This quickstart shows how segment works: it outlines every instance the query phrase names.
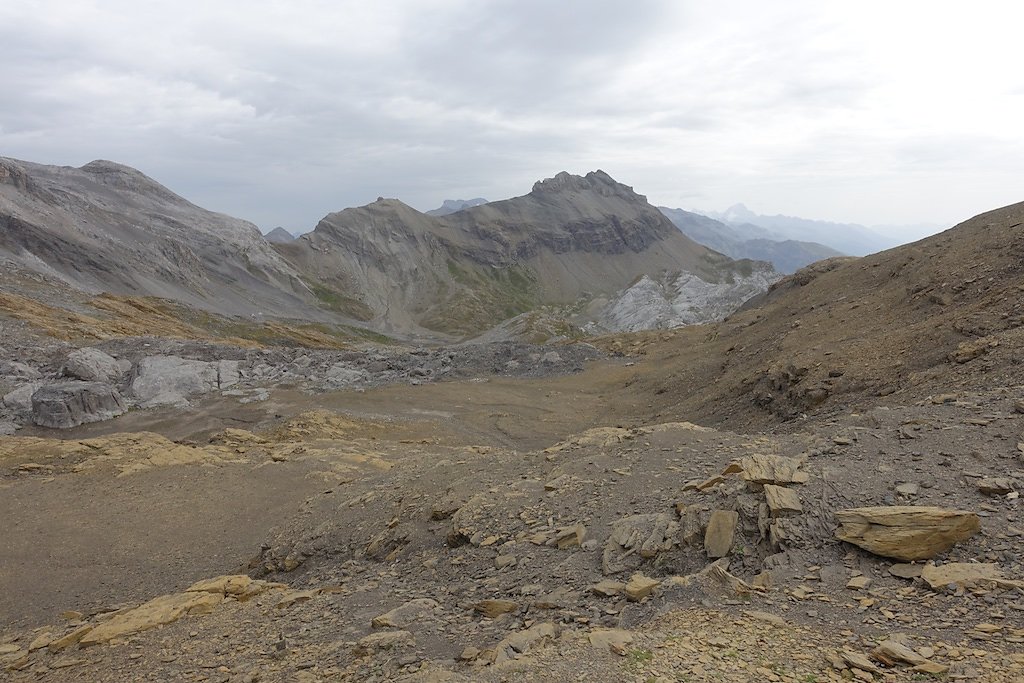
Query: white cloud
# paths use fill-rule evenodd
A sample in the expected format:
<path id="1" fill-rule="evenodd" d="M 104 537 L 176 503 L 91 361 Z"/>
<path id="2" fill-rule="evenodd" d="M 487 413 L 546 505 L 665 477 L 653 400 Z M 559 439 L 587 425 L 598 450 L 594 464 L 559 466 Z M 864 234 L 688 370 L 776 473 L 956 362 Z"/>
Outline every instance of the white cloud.
<path id="1" fill-rule="evenodd" d="M 579 172 L 601 167 L 658 203 L 716 209 L 741 200 L 757 210 L 869 223 L 951 222 L 1017 199 L 1024 157 L 1018 122 L 1024 118 L 1024 73 L 1018 69 L 1016 33 L 1024 11 L 1004 2 L 819 3 L 805 0 L 771 3 L 743 0 L 706 3 L 673 1 L 393 0 L 386 3 L 209 0 L 205 3 L 42 0 L 0 5 L 0 37 L 7 58 L 0 74 L 0 154 L 53 163 L 80 164 L 101 156 L 137 166 L 196 202 L 261 223 L 307 230 L 326 212 L 388 195 L 428 209 L 450 196 L 504 197 L 525 192 L 535 180 L 563 169 Z"/>

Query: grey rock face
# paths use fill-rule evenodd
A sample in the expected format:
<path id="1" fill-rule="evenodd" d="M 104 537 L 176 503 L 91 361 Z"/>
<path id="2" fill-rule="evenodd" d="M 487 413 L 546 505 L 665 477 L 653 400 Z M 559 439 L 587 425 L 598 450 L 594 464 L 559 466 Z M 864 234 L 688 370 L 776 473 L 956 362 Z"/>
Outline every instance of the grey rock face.
<path id="1" fill-rule="evenodd" d="M 40 378 L 41 376 L 38 370 L 24 363 L 16 361 L 0 361 L 0 376 L 8 377 L 18 379 L 25 379 L 32 380 Z"/>
<path id="2" fill-rule="evenodd" d="M 145 408 L 163 405 L 187 405 L 189 397 L 213 391 L 218 388 L 219 382 L 218 364 L 194 360 L 188 360 L 174 356 L 156 356 L 145 358 L 138 364 L 136 375 L 131 384 L 131 393 L 139 402 L 140 406 Z"/>
<path id="3" fill-rule="evenodd" d="M 117 360 L 99 349 L 86 347 L 76 350 L 70 353 L 61 370 L 62 375 L 68 377 L 85 381 L 106 382 L 113 382 L 120 378 L 122 373 Z"/>
<path id="4" fill-rule="evenodd" d="M 87 423 L 110 419 L 126 412 L 127 407 L 120 393 L 113 387 L 107 384 L 96 382 L 69 382 L 61 384 L 49 385 L 39 388 L 32 396 L 32 420 L 38 426 L 57 428 L 68 428 Z"/>

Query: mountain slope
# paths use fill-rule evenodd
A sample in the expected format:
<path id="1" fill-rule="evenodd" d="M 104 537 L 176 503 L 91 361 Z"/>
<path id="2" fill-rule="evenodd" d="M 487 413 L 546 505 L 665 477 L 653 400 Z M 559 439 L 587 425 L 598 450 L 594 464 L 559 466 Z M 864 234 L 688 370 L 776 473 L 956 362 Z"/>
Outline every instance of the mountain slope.
<path id="1" fill-rule="evenodd" d="M 780 273 L 791 273 L 806 265 L 822 259 L 842 255 L 839 251 L 818 243 L 788 239 L 770 230 L 747 223 L 731 225 L 703 215 L 666 207 L 658 207 L 682 232 L 695 241 L 736 259 L 746 258 L 771 262 Z"/>
<path id="2" fill-rule="evenodd" d="M 830 259 L 813 265 L 785 278 L 723 322 L 710 326 L 677 330 L 670 337 L 641 335 L 631 342 L 620 341 L 618 346 L 653 356 L 656 371 L 645 375 L 628 390 L 642 397 L 655 396 L 652 409 L 661 417 L 681 415 L 704 423 L 744 428 L 821 412 L 847 411 L 884 401 L 902 405 L 934 395 L 965 392 L 973 388 L 1024 385 L 1024 369 L 1019 360 L 1024 349 L 1024 211 L 1023 202 L 980 215 L 936 236 L 863 258 Z"/>
<path id="3" fill-rule="evenodd" d="M 84 291 L 164 297 L 224 314 L 293 313 L 298 305 L 308 316 L 316 311 L 303 303 L 314 300 L 296 271 L 272 250 L 255 226 L 247 222 L 195 206 L 134 169 L 107 161 L 94 161 L 80 168 L 48 166 L 0 157 L 0 254 L 21 266 L 58 278 Z"/>
<path id="4" fill-rule="evenodd" d="M 685 271 L 712 283 L 770 270 L 766 263 L 736 262 L 689 239 L 642 197 L 599 170 L 582 177 L 563 173 L 535 184 L 530 194 L 503 201 L 492 202 L 439 217 L 423 214 L 393 198 L 327 215 L 314 230 L 290 244 L 275 247 L 297 268 L 324 283 L 329 295 L 366 306 L 374 318 L 395 329 L 419 326 L 455 334 L 475 333 L 541 305 L 569 305 L 601 295 L 613 295 L 645 275 L 658 278 Z"/>

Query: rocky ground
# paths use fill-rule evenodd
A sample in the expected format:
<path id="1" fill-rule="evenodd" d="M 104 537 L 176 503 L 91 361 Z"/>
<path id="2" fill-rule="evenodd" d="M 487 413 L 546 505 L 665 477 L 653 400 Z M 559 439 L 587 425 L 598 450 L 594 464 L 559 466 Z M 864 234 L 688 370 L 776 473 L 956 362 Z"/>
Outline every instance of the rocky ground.
<path id="1" fill-rule="evenodd" d="M 346 337 L 321 348 L 304 330 L 248 326 L 242 339 L 146 300 L 82 301 L 83 311 L 20 308 L 0 321 L 0 421 L 11 435 L 0 437 L 0 667 L 13 681 L 662 681 L 1024 680 L 1024 409 L 1021 206 L 991 213 L 926 242 L 866 258 L 817 264 L 780 282 L 761 300 L 717 324 L 551 345 L 506 342 L 450 346 L 384 346 Z"/>
<path id="2" fill-rule="evenodd" d="M 31 428 L 0 441 L 0 483 L 5 519 L 1 654 L 10 680 L 433 681 L 925 680 L 931 677 L 1015 682 L 1024 674 L 1024 517 L 1017 494 L 1024 477 L 1024 386 L 933 395 L 910 404 L 823 416 L 786 429 L 744 434 L 683 422 L 623 423 L 621 393 L 648 361 L 598 358 L 592 346 L 496 347 L 350 352 L 252 349 L 153 339 L 124 339 L 99 345 L 135 383 L 147 358 L 175 358 L 212 365 L 236 360 L 247 384 L 240 396 L 218 388 L 155 408 L 62 431 Z M 853 544 L 836 538 L 845 509 L 881 510 L 874 526 L 845 525 Z M 339 364 L 367 379 L 335 388 L 322 383 Z M 54 348 L 52 360 L 33 366 L 44 378 L 59 372 L 70 353 Z M 893 521 L 903 506 L 936 511 L 927 519 Z M 919 544 L 920 561 L 885 558 Z M 200 582 L 219 575 L 238 575 L 213 584 Z"/>

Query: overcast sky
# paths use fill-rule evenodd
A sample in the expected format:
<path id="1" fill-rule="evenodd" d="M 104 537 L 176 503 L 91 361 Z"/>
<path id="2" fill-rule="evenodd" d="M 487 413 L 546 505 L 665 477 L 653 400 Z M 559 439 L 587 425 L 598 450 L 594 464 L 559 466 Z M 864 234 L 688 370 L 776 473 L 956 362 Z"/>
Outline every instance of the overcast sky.
<path id="1" fill-rule="evenodd" d="M 1024 199 L 1024 72 L 1020 38 L 1024 4 L 1002 0 L 950 1 L 684 0 L 460 0 L 314 1 L 21 0 L 0 3 L 0 155 L 75 167 L 101 157 L 135 166 L 200 205 L 252 220 L 263 228 L 311 229 L 325 213 L 390 195 L 425 211 L 447 198 L 505 198 L 528 192 L 533 182 L 562 170 L 581 173 L 600 167 L 660 205 L 717 210 L 742 201 L 755 211 L 868 224 L 936 223 L 945 227 L 985 210 Z"/>

